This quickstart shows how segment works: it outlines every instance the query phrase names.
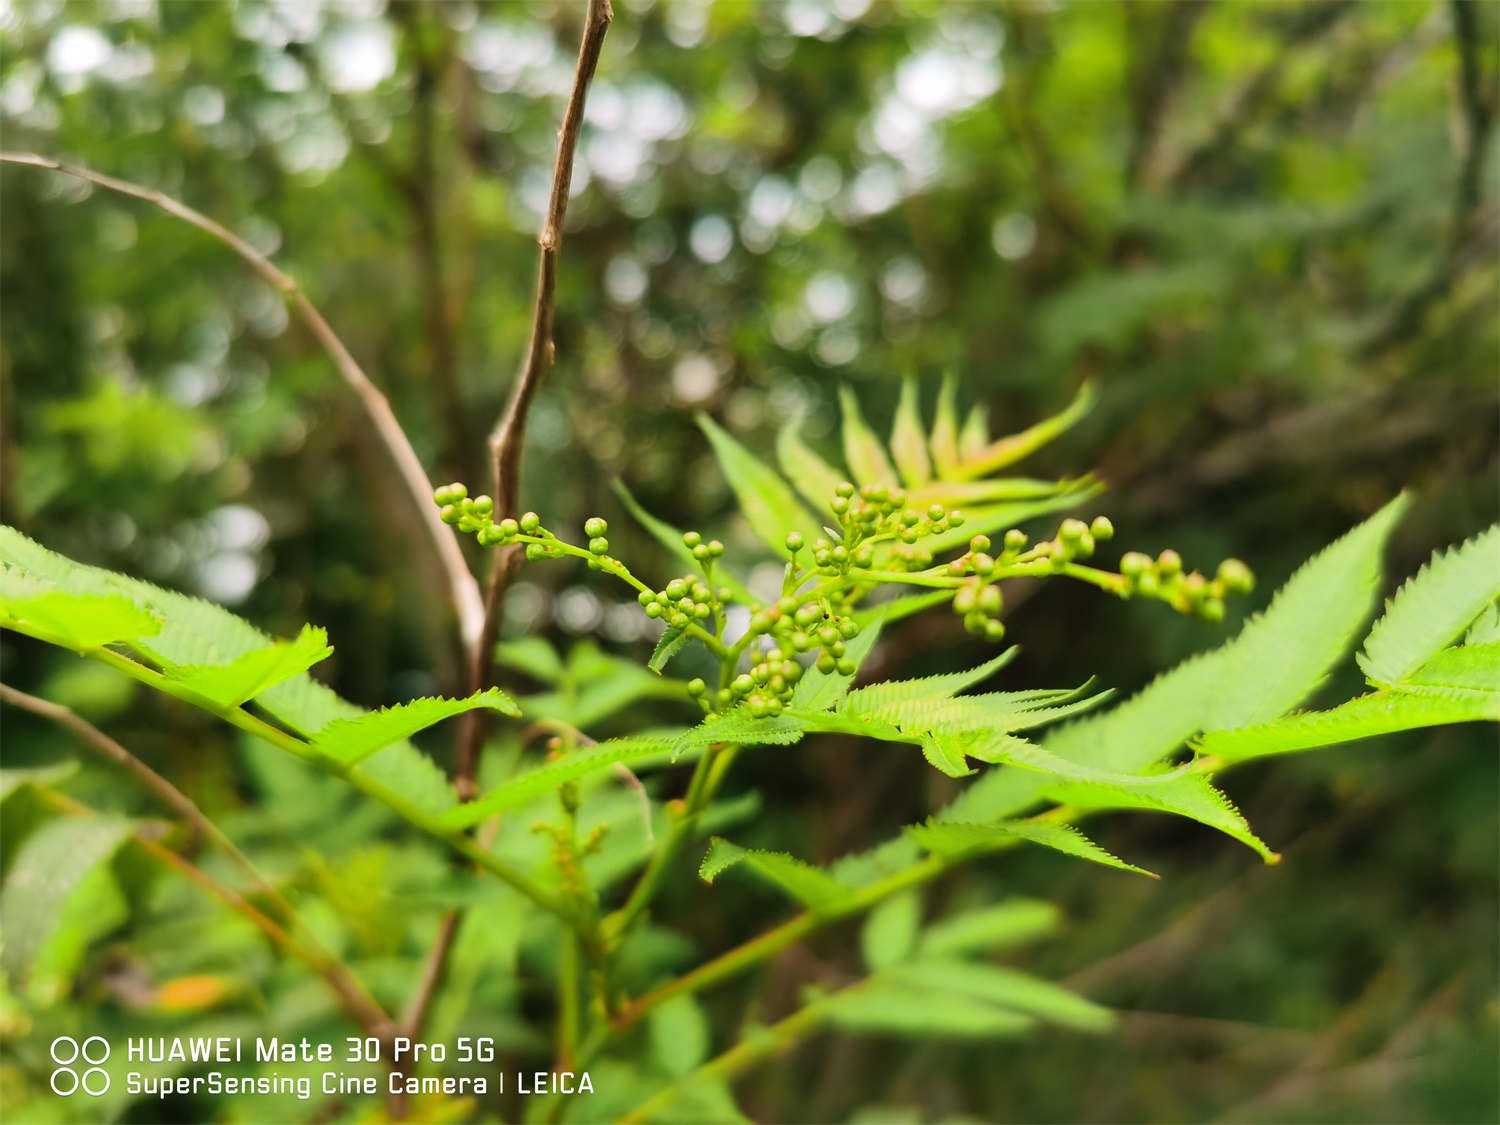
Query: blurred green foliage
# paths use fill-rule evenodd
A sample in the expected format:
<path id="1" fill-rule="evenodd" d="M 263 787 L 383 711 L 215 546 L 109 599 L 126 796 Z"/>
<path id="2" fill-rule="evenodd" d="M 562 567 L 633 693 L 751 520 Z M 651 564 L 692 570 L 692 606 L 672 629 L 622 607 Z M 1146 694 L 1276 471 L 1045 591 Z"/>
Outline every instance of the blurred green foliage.
<path id="1" fill-rule="evenodd" d="M 557 355 L 529 425 L 521 498 L 559 527 L 598 511 L 632 535 L 608 484 L 618 477 L 654 512 L 751 548 L 692 412 L 705 409 L 756 450 L 790 424 L 831 453 L 841 384 L 883 431 L 904 374 L 956 374 L 1004 432 L 1061 408 L 1087 376 L 1102 392 L 1093 414 L 1032 470 L 1045 477 L 1095 465 L 1110 487 L 1101 508 L 1146 544 L 1248 559 L 1271 590 L 1311 551 L 1409 485 L 1419 500 L 1395 541 L 1393 575 L 1494 520 L 1497 506 L 1496 124 L 1500 23 L 1493 5 L 1408 2 L 973 4 L 620 0 L 589 105 L 559 276 Z M 1024 892 L 1061 902 L 1071 924 L 1025 964 L 1128 1012 L 1113 1039 L 1050 1033 L 1004 1049 L 819 1038 L 741 1086 L 748 1112 L 773 1120 L 1492 1120 L 1498 1106 L 1494 732 L 1457 728 L 1254 767 L 1234 780 L 1235 799 L 1287 862 L 1272 870 L 1212 834 L 1142 816 L 1109 820 L 1099 841 L 1169 877 L 1138 885 L 1037 850 L 948 878 L 929 912 Z M 525 343 L 535 280 L 535 241 L 579 24 L 576 4 L 35 0 L 0 12 L 0 109 L 6 150 L 36 150 L 164 190 L 227 224 L 295 276 L 389 396 L 435 479 L 472 478 Z M 370 707 L 461 687 L 457 648 L 406 501 L 338 376 L 274 294 L 223 249 L 165 214 L 45 172 L 0 169 L 0 494 L 6 520 L 68 555 L 213 598 L 282 636 L 315 619 L 335 638 L 330 681 Z M 175 780 L 283 878 L 380 997 L 398 1004 L 460 883 L 435 849 L 392 833 L 389 817 L 182 708 L 6 635 L 5 680 L 74 707 Z M 57 1032 L 343 1035 L 319 982 L 273 956 L 251 927 L 126 851 L 88 888 L 78 923 L 25 993 L 0 995 L 0 1099 L 35 1121 L 82 1113 L 32 1087 Z M 740 783 L 762 806 L 741 840 L 826 860 L 883 838 L 950 795 L 952 783 L 904 757 L 856 758 L 853 744 L 820 755 L 749 760 Z M 1206 625 L 1056 587 L 1010 596 L 1017 688 L 1098 677 L 1126 691 L 1220 634 Z M 495 1034 L 517 1058 L 546 1057 L 524 1019 L 554 935 L 507 932 L 504 898 L 488 897 L 462 937 L 432 1029 Z M 632 657 L 649 650 L 636 605 L 572 568 L 527 571 L 506 608 L 509 635 L 541 632 L 570 656 L 554 684 L 505 673 L 507 686 L 564 693 L 605 644 Z M 639 987 L 761 929 L 772 900 L 738 882 L 706 890 L 684 878 L 659 907 L 693 937 L 648 929 L 636 957 Z M 745 1004 L 774 1016 L 825 970 L 858 969 L 857 931 L 843 925 L 705 999 L 711 1034 L 721 1040 Z M 913 675 L 976 663 L 956 622 L 917 618 L 876 653 L 886 674 Z M 76 756 L 65 733 L 7 714 L 7 769 Z M 113 815 L 152 815 L 144 796 L 87 760 L 69 791 Z M 24 785 L 6 797 L 0 842 L 19 840 L 42 813 Z M 665 1074 L 681 1069 L 691 1012 L 653 1027 Z M 136 1108 L 132 1120 L 255 1115 L 229 1102 Z M 632 706 L 675 708 L 625 664 L 615 691 Z M 1328 700 L 1359 690 L 1352 664 Z M 497 777 L 518 745 L 487 755 Z"/>

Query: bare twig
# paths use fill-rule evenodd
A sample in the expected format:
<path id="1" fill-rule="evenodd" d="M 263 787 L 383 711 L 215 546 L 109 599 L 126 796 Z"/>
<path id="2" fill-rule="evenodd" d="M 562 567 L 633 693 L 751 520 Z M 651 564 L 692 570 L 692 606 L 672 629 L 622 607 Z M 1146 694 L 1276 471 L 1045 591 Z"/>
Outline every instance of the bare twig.
<path id="1" fill-rule="evenodd" d="M 0 153 L 0 163 L 31 166 L 59 172 L 152 204 L 208 234 L 238 254 L 265 281 L 282 294 L 334 362 L 345 382 L 354 390 L 383 446 L 387 451 L 411 499 L 420 511 L 428 542 L 446 576 L 453 607 L 465 642 L 472 645 L 484 625 L 484 610 L 477 584 L 450 529 L 442 523 L 431 497 L 432 485 L 384 394 L 372 382 L 337 335 L 293 279 L 272 264 L 265 256 L 224 226 L 161 192 L 37 154 Z"/>
<path id="2" fill-rule="evenodd" d="M 136 832 L 132 840 L 155 858 L 172 868 L 243 916 L 286 953 L 301 960 L 323 978 L 337 996 L 346 1013 L 370 1035 L 388 1039 L 394 1030 L 391 1019 L 344 965 L 323 951 L 303 944 L 278 923 L 259 910 L 241 895 L 156 840 L 144 829 Z M 96 810 L 56 791 L 45 791 L 42 796 L 54 807 L 70 815 L 85 817 L 97 815 Z"/>
<path id="3" fill-rule="evenodd" d="M 587 94 L 613 14 L 610 0 L 589 0 L 586 22 L 580 44 L 576 70 L 560 133 L 549 201 L 539 240 L 538 284 L 527 351 L 503 413 L 489 439 L 493 476 L 492 487 L 495 519 L 518 516 L 519 467 L 527 415 L 539 383 L 554 361 L 553 325 L 557 266 L 572 176 L 574 157 L 582 125 Z M 470 641 L 470 686 L 477 691 L 489 682 L 502 598 L 522 559 L 518 547 L 497 549 L 485 592 L 482 627 Z M 461 800 L 471 800 L 485 724 L 471 711 L 464 721 L 455 783 Z"/>
<path id="4" fill-rule="evenodd" d="M 294 909 L 247 857 L 189 797 L 123 746 L 68 708 L 18 690 L 0 682 L 0 700 L 62 725 L 74 733 L 92 748 L 134 775 L 164 804 L 179 815 L 234 860 L 263 894 L 274 902 L 287 918 L 295 917 Z"/>
<path id="5" fill-rule="evenodd" d="M 492 490 L 496 519 L 518 516 L 519 464 L 526 418 L 538 384 L 554 360 L 553 327 L 557 263 L 571 182 L 574 157 L 582 125 L 586 97 L 613 14 L 610 0 L 590 0 L 573 82 L 563 121 L 545 220 L 539 237 L 540 251 L 538 286 L 527 353 L 501 418 L 489 440 L 493 471 Z M 471 690 L 480 690 L 489 683 L 502 599 L 520 562 L 520 554 L 501 547 L 495 555 L 484 598 L 480 629 L 467 639 Z M 418 1034 L 440 982 L 462 918 L 460 912 L 445 914 L 402 1025 L 410 1035 Z M 477 792 L 475 781 L 485 726 L 472 711 L 463 720 L 454 785 L 460 801 L 471 801 Z"/>

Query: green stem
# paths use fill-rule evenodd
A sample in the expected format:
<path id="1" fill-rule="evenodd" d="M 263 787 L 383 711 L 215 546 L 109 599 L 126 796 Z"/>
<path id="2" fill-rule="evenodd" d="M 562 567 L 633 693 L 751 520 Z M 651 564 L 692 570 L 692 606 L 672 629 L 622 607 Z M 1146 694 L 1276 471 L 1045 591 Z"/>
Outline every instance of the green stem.
<path id="1" fill-rule="evenodd" d="M 729 1080 L 757 1062 L 788 1050 L 823 1021 L 834 998 L 863 985 L 863 981 L 811 1003 L 772 1025 L 749 1032 L 738 1043 L 682 1078 L 670 1084 L 618 1120 L 619 1125 L 629 1125 L 650 1120 L 675 1100 L 683 1088 L 702 1081 L 724 1082 Z"/>
<path id="2" fill-rule="evenodd" d="M 567 1071 L 573 1068 L 578 1040 L 580 995 L 579 981 L 580 963 L 578 936 L 572 932 L 565 934 L 560 957 L 557 992 L 559 1009 L 558 1015 L 555 1071 Z"/>

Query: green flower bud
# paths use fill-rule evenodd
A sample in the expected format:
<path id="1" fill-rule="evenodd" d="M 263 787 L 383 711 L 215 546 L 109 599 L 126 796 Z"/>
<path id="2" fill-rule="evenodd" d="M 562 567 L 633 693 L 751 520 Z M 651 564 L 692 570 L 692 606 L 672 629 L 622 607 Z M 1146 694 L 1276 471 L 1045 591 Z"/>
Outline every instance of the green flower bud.
<path id="1" fill-rule="evenodd" d="M 535 512 L 529 511 L 520 516 L 518 527 L 523 531 L 529 534 L 535 533 L 539 529 L 541 525 L 540 517 Z"/>
<path id="2" fill-rule="evenodd" d="M 443 507 L 440 511 L 440 518 L 443 523 L 450 525 L 457 525 L 463 517 L 463 513 L 454 505 L 450 504 Z"/>
<path id="3" fill-rule="evenodd" d="M 497 525 L 506 540 L 514 539 L 518 535 L 520 530 L 518 522 L 515 519 L 507 517 Z"/>
<path id="4" fill-rule="evenodd" d="M 728 706 L 734 697 L 729 689 L 719 689 L 716 693 L 715 698 L 718 706 L 722 708 Z"/>
<path id="5" fill-rule="evenodd" d="M 1114 528 L 1112 522 L 1106 517 L 1101 515 L 1094 518 L 1090 525 L 1090 532 L 1097 541 L 1106 541 L 1114 537 Z"/>
<path id="6" fill-rule="evenodd" d="M 488 525 L 480 529 L 477 535 L 477 541 L 481 547 L 491 547 L 499 544 L 504 538 L 503 534 L 499 528 L 493 525 Z"/>
<path id="7" fill-rule="evenodd" d="M 481 495 L 474 498 L 469 502 L 471 512 L 480 515 L 488 515 L 492 513 L 494 506 L 492 498 L 487 495 Z"/>
<path id="8" fill-rule="evenodd" d="M 711 557 L 718 558 L 724 553 L 725 548 L 723 542 L 716 540 L 711 540 L 708 544 Z"/>
<path id="9" fill-rule="evenodd" d="M 1123 555 L 1120 562 L 1120 573 L 1128 578 L 1135 578 L 1150 570 L 1153 565 L 1153 560 L 1142 552 L 1132 551 Z"/>
<path id="10" fill-rule="evenodd" d="M 844 639 L 852 639 L 859 634 L 860 628 L 857 621 L 850 617 L 843 617 L 836 622 L 836 627 Z"/>
<path id="11" fill-rule="evenodd" d="M 696 698 L 702 696 L 706 690 L 706 685 L 703 679 L 699 678 L 694 678 L 687 683 L 687 690 L 690 695 Z"/>
<path id="12" fill-rule="evenodd" d="M 1068 518 L 1061 522 L 1058 533 L 1058 539 L 1067 544 L 1076 544 L 1088 531 L 1088 527 L 1082 521 L 1072 518 Z"/>
<path id="13" fill-rule="evenodd" d="M 676 601 L 685 596 L 688 592 L 690 588 L 689 583 L 679 578 L 670 581 L 665 588 L 664 592 L 669 600 Z"/>
<path id="14" fill-rule="evenodd" d="M 816 666 L 819 671 L 825 674 L 831 674 L 835 671 L 837 664 L 835 658 L 825 652 L 817 659 Z"/>
<path id="15" fill-rule="evenodd" d="M 841 636 L 838 630 L 832 625 L 826 625 L 818 630 L 817 636 L 820 643 L 823 648 L 830 648 L 841 640 Z"/>
<path id="16" fill-rule="evenodd" d="M 1182 566 L 1182 560 L 1180 556 L 1175 550 L 1169 548 L 1162 551 L 1158 556 L 1156 562 L 1158 568 L 1163 576 L 1172 576 L 1180 573 Z"/>
<path id="17" fill-rule="evenodd" d="M 836 486 L 835 493 L 838 497 L 847 499 L 853 496 L 856 490 L 854 484 L 848 481 L 842 481 Z"/>
<path id="18" fill-rule="evenodd" d="M 684 546 L 690 549 L 696 547 L 701 544 L 702 540 L 701 534 L 696 531 L 688 531 L 682 534 L 682 539 Z"/>
<path id="19" fill-rule="evenodd" d="M 989 620 L 982 613 L 975 611 L 965 615 L 963 619 L 964 628 L 969 632 L 978 635 L 983 635 Z"/>
<path id="20" fill-rule="evenodd" d="M 972 563 L 974 569 L 977 574 L 988 576 L 994 573 L 997 567 L 996 560 L 988 554 L 980 553 L 973 556 Z"/>
<path id="21" fill-rule="evenodd" d="M 454 482 L 437 489 L 434 493 L 434 500 L 441 506 L 455 504 L 467 497 L 467 489 L 465 485 L 459 482 Z"/>
<path id="22" fill-rule="evenodd" d="M 1236 593 L 1247 593 L 1253 589 L 1255 582 L 1254 574 L 1245 563 L 1236 558 L 1229 558 L 1222 561 L 1217 570 L 1217 578 L 1227 592 Z"/>
<path id="23" fill-rule="evenodd" d="M 849 551 L 841 544 L 832 549 L 830 555 L 833 561 L 841 564 L 849 560 Z"/>
<path id="24" fill-rule="evenodd" d="M 805 652 L 813 646 L 812 638 L 808 636 L 805 632 L 798 631 L 793 633 L 790 638 L 791 645 L 796 652 Z"/>
<path id="25" fill-rule="evenodd" d="M 971 538 L 969 545 L 969 551 L 977 555 L 981 553 L 988 552 L 991 548 L 991 542 L 989 537 L 981 534 Z"/>
<path id="26" fill-rule="evenodd" d="M 1001 610 L 1003 602 L 1001 590 L 998 586 L 990 585 L 985 587 L 979 592 L 977 604 L 979 609 L 989 616 L 993 616 Z"/>
<path id="27" fill-rule="evenodd" d="M 1018 552 L 1026 546 L 1029 538 L 1025 532 L 1013 528 L 1006 532 L 1003 540 L 1005 549 L 1009 551 Z"/>
<path id="28" fill-rule="evenodd" d="M 841 496 L 837 496 L 832 499 L 830 506 L 831 510 L 837 515 L 842 515 L 846 513 L 849 507 L 849 500 Z"/>
<path id="29" fill-rule="evenodd" d="M 607 534 L 607 523 L 605 519 L 596 516 L 588 518 L 584 525 L 585 535 L 592 539 L 602 537 Z"/>
<path id="30" fill-rule="evenodd" d="M 588 545 L 589 552 L 596 556 L 606 555 L 610 547 L 609 541 L 605 538 L 601 537 L 596 537 L 591 539 Z"/>
<path id="31" fill-rule="evenodd" d="M 845 676 L 850 676 L 854 674 L 857 669 L 856 664 L 850 659 L 846 657 L 839 657 L 835 663 L 835 667 L 838 673 Z"/>
<path id="32" fill-rule="evenodd" d="M 795 624 L 802 626 L 808 626 L 822 616 L 821 610 L 814 604 L 808 603 L 798 608 L 794 616 Z"/>
<path id="33" fill-rule="evenodd" d="M 804 673 L 803 665 L 793 660 L 783 662 L 781 674 L 789 684 L 794 684 L 798 682 Z"/>
<path id="34" fill-rule="evenodd" d="M 648 606 L 654 602 L 656 596 L 650 591 L 643 591 L 638 594 L 637 601 L 643 607 Z"/>
<path id="35" fill-rule="evenodd" d="M 711 557 L 711 552 L 709 546 L 701 543 L 692 548 L 692 555 L 696 561 L 705 561 Z"/>
<path id="36" fill-rule="evenodd" d="M 961 527 L 965 521 L 965 515 L 959 510 L 956 509 L 949 512 L 947 516 L 948 523 L 954 528 Z"/>
<path id="37" fill-rule="evenodd" d="M 525 558 L 529 561 L 537 561 L 547 558 L 547 549 L 540 544 L 531 543 L 526 545 L 525 552 Z"/>
<path id="38" fill-rule="evenodd" d="M 946 514 L 946 510 L 943 505 L 936 503 L 932 503 L 927 510 L 927 515 L 930 521 L 935 522 L 942 520 Z"/>
<path id="39" fill-rule="evenodd" d="M 678 610 L 670 612 L 667 619 L 670 626 L 675 629 L 679 629 L 683 628 L 691 622 L 689 618 L 683 611 Z"/>
<path id="40" fill-rule="evenodd" d="M 1215 597 L 1207 597 L 1198 604 L 1195 610 L 1204 621 L 1216 624 L 1222 621 L 1225 615 L 1225 607 L 1222 599 Z"/>
<path id="41" fill-rule="evenodd" d="M 993 643 L 1002 640 L 1005 634 L 1005 627 L 1000 621 L 991 619 L 986 622 L 984 630 L 984 636 L 986 640 Z"/>
<path id="42" fill-rule="evenodd" d="M 794 531 L 787 534 L 785 541 L 785 545 L 788 551 L 794 553 L 801 550 L 804 545 L 804 537 L 798 532 Z"/>
<path id="43" fill-rule="evenodd" d="M 953 612 L 960 616 L 968 615 L 977 608 L 977 592 L 973 584 L 966 584 L 959 588 L 954 597 L 952 604 Z"/>

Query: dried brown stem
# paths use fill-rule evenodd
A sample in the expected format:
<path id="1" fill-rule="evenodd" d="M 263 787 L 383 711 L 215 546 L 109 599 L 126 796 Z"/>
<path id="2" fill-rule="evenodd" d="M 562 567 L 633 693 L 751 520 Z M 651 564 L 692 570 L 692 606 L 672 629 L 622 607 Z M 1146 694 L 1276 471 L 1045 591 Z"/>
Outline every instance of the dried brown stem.
<path id="1" fill-rule="evenodd" d="M 431 497 L 432 485 L 385 395 L 371 381 L 338 336 L 292 278 L 273 265 L 266 257 L 223 225 L 161 192 L 37 154 L 0 153 L 0 163 L 30 166 L 55 171 L 152 204 L 208 234 L 238 254 L 265 281 L 282 294 L 311 333 L 330 356 L 341 375 L 358 398 L 374 430 L 389 455 L 410 498 L 420 512 L 427 540 L 446 576 L 451 602 L 466 644 L 472 644 L 484 625 L 484 608 L 476 582 L 450 529 L 442 523 Z"/>

